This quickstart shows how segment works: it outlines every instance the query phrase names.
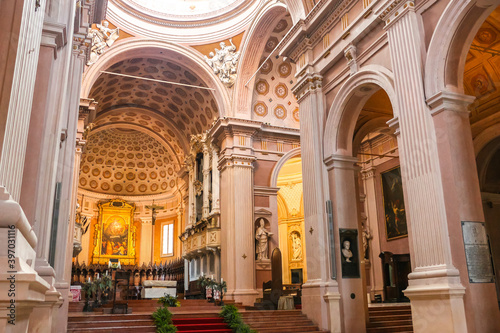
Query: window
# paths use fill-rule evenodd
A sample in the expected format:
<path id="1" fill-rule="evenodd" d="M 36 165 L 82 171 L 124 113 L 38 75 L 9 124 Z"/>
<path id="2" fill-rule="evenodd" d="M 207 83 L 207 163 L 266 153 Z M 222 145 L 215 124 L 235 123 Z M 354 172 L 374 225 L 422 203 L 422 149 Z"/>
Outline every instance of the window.
<path id="1" fill-rule="evenodd" d="M 162 256 L 173 256 L 173 252 L 174 232 L 174 226 L 171 222 L 170 224 L 163 224 L 162 227 Z"/>

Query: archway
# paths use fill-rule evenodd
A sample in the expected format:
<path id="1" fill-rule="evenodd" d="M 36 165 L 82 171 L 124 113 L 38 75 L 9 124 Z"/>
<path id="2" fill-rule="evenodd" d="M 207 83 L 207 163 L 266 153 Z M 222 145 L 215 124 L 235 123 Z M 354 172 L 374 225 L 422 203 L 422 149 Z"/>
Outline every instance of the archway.
<path id="1" fill-rule="evenodd" d="M 387 124 L 393 124 L 398 114 L 391 71 L 379 66 L 368 66 L 346 80 L 333 101 L 326 124 L 324 140 L 324 154 L 328 172 L 330 195 L 333 206 L 332 214 L 333 228 L 331 240 L 334 244 L 336 276 L 341 295 L 360 295 L 359 299 L 349 300 L 350 312 L 368 316 L 366 309 L 368 303 L 385 300 L 395 302 L 405 301 L 403 292 L 409 280 L 397 281 L 396 276 L 387 274 L 396 271 L 384 270 L 379 255 L 384 252 L 395 261 L 386 261 L 395 267 L 401 258 L 406 258 L 405 263 L 398 266 L 399 270 L 406 270 L 399 276 L 406 276 L 410 271 L 408 228 L 404 206 L 403 179 L 399 163 L 399 151 L 395 129 Z M 365 320 L 351 325 L 351 330 L 364 329 Z M 391 283 L 387 283 L 386 279 L 391 279 Z"/>
<path id="2" fill-rule="evenodd" d="M 278 217 L 279 245 L 282 255 L 282 261 L 283 283 L 299 285 L 307 282 L 307 271 L 305 245 L 305 232 L 303 205 L 302 174 L 302 161 L 300 155 L 295 155 L 280 166 L 278 175 L 276 179 L 276 185 L 279 189 L 277 194 L 278 208 Z"/>

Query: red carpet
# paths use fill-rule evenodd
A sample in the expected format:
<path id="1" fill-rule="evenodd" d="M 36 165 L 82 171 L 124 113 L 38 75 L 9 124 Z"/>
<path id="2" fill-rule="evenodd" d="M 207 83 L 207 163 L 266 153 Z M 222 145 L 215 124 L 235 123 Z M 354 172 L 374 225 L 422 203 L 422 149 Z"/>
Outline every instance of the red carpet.
<path id="1" fill-rule="evenodd" d="M 222 318 L 213 317 L 211 318 L 193 318 L 173 319 L 173 323 L 177 328 L 179 332 L 188 333 L 228 333 L 232 332 L 223 321 Z"/>

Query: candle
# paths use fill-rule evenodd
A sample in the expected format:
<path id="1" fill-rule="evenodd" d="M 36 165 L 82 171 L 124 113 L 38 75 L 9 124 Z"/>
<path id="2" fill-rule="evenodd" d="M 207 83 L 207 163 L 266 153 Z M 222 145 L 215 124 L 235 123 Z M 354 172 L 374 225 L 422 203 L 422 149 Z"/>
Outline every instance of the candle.
<path id="1" fill-rule="evenodd" d="M 224 282 L 222 277 L 221 279 L 221 283 L 223 283 Z"/>
<path id="2" fill-rule="evenodd" d="M 88 279 L 89 284 L 91 281 L 89 276 Z"/>
<path id="3" fill-rule="evenodd" d="M 99 273 L 97 273 L 97 279 L 99 279 Z"/>
<path id="4" fill-rule="evenodd" d="M 212 273 L 211 278 L 213 281 L 213 275 Z"/>
<path id="5" fill-rule="evenodd" d="M 204 274 L 205 273 L 201 272 L 201 276 L 204 276 Z"/>

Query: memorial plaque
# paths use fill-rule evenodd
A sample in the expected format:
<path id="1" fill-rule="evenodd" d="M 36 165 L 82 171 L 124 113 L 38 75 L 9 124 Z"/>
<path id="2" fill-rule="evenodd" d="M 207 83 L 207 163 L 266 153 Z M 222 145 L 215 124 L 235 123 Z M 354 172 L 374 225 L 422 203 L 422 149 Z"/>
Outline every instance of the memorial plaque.
<path id="1" fill-rule="evenodd" d="M 464 243 L 469 279 L 471 283 L 494 283 L 494 274 L 492 264 L 491 254 L 488 239 L 485 228 L 484 222 L 476 222 L 462 221 L 462 228 Z"/>

